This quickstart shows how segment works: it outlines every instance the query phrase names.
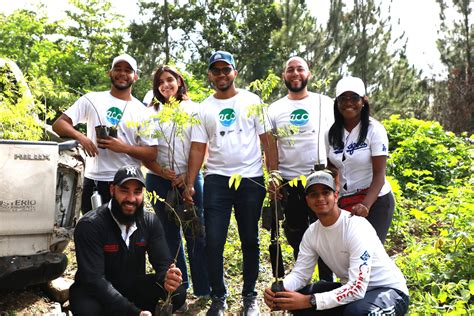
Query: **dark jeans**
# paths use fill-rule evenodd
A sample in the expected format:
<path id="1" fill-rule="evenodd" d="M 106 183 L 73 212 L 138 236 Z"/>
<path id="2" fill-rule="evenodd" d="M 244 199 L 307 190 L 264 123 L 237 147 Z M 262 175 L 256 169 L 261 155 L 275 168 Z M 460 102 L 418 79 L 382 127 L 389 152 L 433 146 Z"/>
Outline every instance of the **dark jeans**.
<path id="1" fill-rule="evenodd" d="M 109 315 L 113 316 L 118 315 L 125 315 L 124 311 L 114 309 L 115 306 L 108 306 L 102 305 L 101 300 L 90 295 L 86 289 L 74 283 L 69 290 L 69 298 L 71 310 L 74 316 L 96 316 Z M 161 286 L 156 283 L 155 275 L 146 275 L 146 277 L 140 280 L 131 288 L 121 294 L 134 304 L 140 309 L 149 311 L 154 313 L 155 307 L 159 300 L 165 301 L 167 293 Z M 172 300 L 173 310 L 176 310 L 184 304 L 186 297 L 186 291 L 182 285 L 172 294 Z"/>
<path id="2" fill-rule="evenodd" d="M 285 189 L 288 194 L 286 203 L 282 203 L 285 216 L 285 220 L 283 225 L 286 238 L 293 250 L 295 260 L 296 260 L 299 252 L 299 247 L 304 234 L 311 223 L 315 222 L 317 218 L 313 211 L 308 206 L 306 202 L 304 186 L 302 185 L 301 181 L 298 181 L 298 185 L 293 187 L 285 185 Z M 331 282 L 333 281 L 333 273 L 320 257 L 318 260 L 318 271 L 320 280 L 323 280 Z M 284 184 L 289 183 L 286 179 Z"/>
<path id="3" fill-rule="evenodd" d="M 101 181 L 96 181 L 89 178 L 84 178 L 83 185 L 83 189 L 81 201 L 81 205 L 82 215 L 92 210 L 91 197 L 93 193 L 95 187 L 97 187 L 98 191 L 101 196 L 102 200 L 102 204 L 108 203 L 111 198 L 109 185 L 113 182 Z"/>
<path id="4" fill-rule="evenodd" d="M 390 288 L 382 287 L 369 290 L 365 293 L 365 298 L 341 306 L 326 310 L 316 310 L 312 308 L 301 310 L 293 311 L 294 315 L 304 316 L 315 315 L 326 315 L 330 316 L 335 315 L 353 316 L 360 315 L 403 315 L 407 312 L 409 301 L 409 297 L 401 291 Z M 341 286 L 341 283 L 331 282 L 316 282 L 318 283 L 311 284 L 298 291 L 299 292 L 306 295 L 310 294 L 328 292 Z"/>
<path id="5" fill-rule="evenodd" d="M 207 263 L 205 249 L 205 236 L 195 236 L 190 226 L 186 226 L 183 230 L 186 243 L 194 294 L 198 296 L 210 295 L 210 289 L 207 270 Z M 177 262 L 177 267 L 182 271 L 183 283 L 187 289 L 189 286 L 189 279 L 187 270 L 180 229 L 176 222 L 175 218 L 169 214 L 165 209 L 165 203 L 158 201 L 153 207 L 161 222 L 164 229 L 167 242 L 170 252 L 173 257 L 178 253 Z M 148 192 L 154 192 L 165 200 L 169 189 L 170 191 L 172 182 L 154 174 L 148 173 L 146 177 L 146 186 Z M 202 224 L 204 225 L 203 208 L 203 178 L 200 172 L 196 179 L 194 186 L 195 190 L 194 201 L 197 208 L 197 212 Z"/>
<path id="6" fill-rule="evenodd" d="M 263 177 L 243 178 L 237 190 L 233 187 L 229 188 L 229 177 L 211 174 L 205 177 L 204 186 L 204 209 L 206 228 L 206 237 L 208 260 L 208 268 L 212 297 L 226 297 L 227 291 L 224 280 L 223 261 L 223 255 L 233 206 L 237 223 L 243 257 L 243 283 L 242 296 L 256 296 L 255 287 L 259 269 L 259 246 L 258 223 L 264 198 L 266 194 Z"/>
<path id="7" fill-rule="evenodd" d="M 389 229 L 391 224 L 394 212 L 395 206 L 395 202 L 394 197 L 392 192 L 390 192 L 385 195 L 378 197 L 377 199 L 370 209 L 369 214 L 366 218 L 372 225 L 376 231 L 377 235 L 383 244 L 384 243 Z"/>

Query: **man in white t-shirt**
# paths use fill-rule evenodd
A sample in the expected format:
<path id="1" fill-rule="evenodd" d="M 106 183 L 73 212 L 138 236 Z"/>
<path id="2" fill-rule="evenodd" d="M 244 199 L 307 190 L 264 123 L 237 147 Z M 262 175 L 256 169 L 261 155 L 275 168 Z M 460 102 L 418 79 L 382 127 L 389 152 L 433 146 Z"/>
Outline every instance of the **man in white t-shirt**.
<path id="1" fill-rule="evenodd" d="M 141 166 L 141 161 L 155 160 L 157 152 L 157 140 L 142 135 L 146 127 L 143 123 L 147 120 L 148 114 L 142 103 L 131 95 L 133 83 L 138 80 L 137 63 L 135 59 L 127 54 L 123 54 L 114 58 L 111 69 L 108 74 L 111 80 L 111 90 L 101 92 L 92 92 L 82 96 L 53 123 L 53 130 L 61 136 L 76 139 L 82 146 L 87 156 L 86 158 L 85 173 L 81 209 L 84 214 L 92 209 L 91 198 L 93 191 L 97 190 L 102 198 L 102 204 L 110 200 L 109 186 L 117 170 L 125 165 Z M 73 127 L 80 123 L 87 123 L 87 136 Z"/>
<path id="2" fill-rule="evenodd" d="M 339 208 L 337 204 L 338 194 L 333 176 L 323 170 L 315 172 L 308 177 L 306 187 L 306 202 L 319 219 L 308 228 L 303 237 L 297 261 L 292 271 L 283 280 L 284 291 L 275 293 L 267 287 L 264 295 L 265 303 L 274 310 L 291 310 L 296 315 L 405 315 L 409 301 L 409 294 L 404 276 L 385 251 L 371 224 L 363 217 L 353 216 L 348 212 Z M 320 282 L 309 285 L 318 257 L 322 257 L 331 270 L 340 278 L 340 282 Z"/>
<path id="3" fill-rule="evenodd" d="M 268 140 L 261 120 L 257 117 L 248 115 L 248 111 L 251 106 L 262 102 L 256 94 L 236 88 L 234 82 L 237 73 L 233 56 L 226 51 L 217 51 L 211 57 L 209 62 L 208 77 L 215 90 L 214 94 L 202 102 L 200 109 L 200 124 L 193 126 L 191 146 L 188 165 L 187 191 L 185 195 L 188 201 L 192 202 L 194 180 L 202 165 L 206 147 L 208 142 L 208 156 L 206 164 L 204 184 L 204 208 L 209 279 L 210 279 L 212 304 L 206 315 L 225 315 L 227 290 L 224 280 L 223 261 L 223 253 L 232 210 L 234 208 L 242 246 L 243 260 L 243 315 L 258 315 L 259 313 L 255 288 L 259 267 L 259 248 L 258 223 L 265 194 L 259 138 L 267 149 Z M 229 179 L 234 174 L 242 175 L 241 186 L 229 188 Z"/>
<path id="4" fill-rule="evenodd" d="M 324 166 L 327 162 L 324 136 L 334 122 L 333 105 L 332 99 L 324 95 L 308 91 L 307 84 L 311 77 L 311 73 L 305 60 L 296 56 L 290 58 L 286 63 L 282 76 L 288 91 L 288 95 L 278 100 L 270 105 L 268 111 L 269 120 L 278 149 L 278 158 L 276 162 L 271 164 L 271 168 L 279 170 L 285 183 L 297 177 L 309 175 L 316 166 Z M 294 257 L 297 258 L 299 246 L 302 237 L 311 222 L 315 220 L 314 215 L 305 203 L 304 185 L 298 180 L 298 185 L 292 187 L 286 184 L 277 194 L 277 199 L 282 197 L 282 190 L 286 190 L 282 204 L 285 216 L 284 229 L 287 239 L 294 251 Z M 326 269 L 322 269 L 324 264 L 319 265 L 320 278 L 332 281 L 332 273 Z M 273 187 L 269 186 L 270 198 L 274 198 Z M 276 253 L 272 248 L 270 253 Z M 273 243 L 270 247 L 276 247 Z"/>

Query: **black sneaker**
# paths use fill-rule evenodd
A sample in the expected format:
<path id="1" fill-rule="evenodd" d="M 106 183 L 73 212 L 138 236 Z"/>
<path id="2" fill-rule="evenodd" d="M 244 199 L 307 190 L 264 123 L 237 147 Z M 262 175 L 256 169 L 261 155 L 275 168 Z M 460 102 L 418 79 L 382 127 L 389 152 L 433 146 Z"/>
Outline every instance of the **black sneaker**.
<path id="1" fill-rule="evenodd" d="M 224 297 L 214 297 L 213 296 L 211 305 L 206 314 L 206 316 L 224 316 L 226 310 L 228 306 L 227 307 L 226 298 Z"/>
<path id="2" fill-rule="evenodd" d="M 260 316 L 259 309 L 257 300 L 257 296 L 243 296 L 243 316 Z"/>

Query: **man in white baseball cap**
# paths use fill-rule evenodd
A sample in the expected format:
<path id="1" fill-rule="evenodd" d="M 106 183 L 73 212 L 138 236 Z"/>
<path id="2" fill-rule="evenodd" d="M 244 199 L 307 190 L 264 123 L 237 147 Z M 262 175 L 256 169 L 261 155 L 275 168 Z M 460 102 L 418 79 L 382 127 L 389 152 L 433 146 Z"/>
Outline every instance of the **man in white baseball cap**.
<path id="1" fill-rule="evenodd" d="M 118 56 L 113 59 L 112 65 L 110 70 L 112 71 L 113 70 L 115 65 L 118 63 L 123 61 L 129 64 L 129 65 L 137 75 L 138 71 L 138 69 L 136 60 L 134 58 L 127 54 L 123 54 Z"/>
<path id="2" fill-rule="evenodd" d="M 142 160 L 155 160 L 157 151 L 157 142 L 154 138 L 144 137 L 142 132 L 145 128 L 145 124 L 140 124 L 147 120 L 148 116 L 146 109 L 139 100 L 132 96 L 132 86 L 138 79 L 138 69 L 136 60 L 128 54 L 123 54 L 114 58 L 108 75 L 111 80 L 111 89 L 107 91 L 87 93 L 81 97 L 57 119 L 53 125 L 53 130 L 61 136 L 76 139 L 82 146 L 87 156 L 86 161 L 81 210 L 84 214 L 92 209 L 91 197 L 94 191 L 98 191 L 104 204 L 110 200 L 109 187 L 118 169 L 122 166 L 127 165 L 140 166 Z M 87 123 L 87 134 L 85 135 L 73 127 L 80 123 Z"/>

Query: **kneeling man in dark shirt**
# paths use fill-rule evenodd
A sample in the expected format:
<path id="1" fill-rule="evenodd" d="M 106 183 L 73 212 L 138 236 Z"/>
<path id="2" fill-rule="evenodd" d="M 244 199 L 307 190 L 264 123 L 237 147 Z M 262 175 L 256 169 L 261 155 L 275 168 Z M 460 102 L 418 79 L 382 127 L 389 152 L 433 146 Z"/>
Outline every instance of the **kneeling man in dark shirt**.
<path id="1" fill-rule="evenodd" d="M 174 265 L 168 249 L 161 224 L 154 213 L 144 211 L 144 190 L 145 182 L 140 169 L 134 166 L 124 166 L 118 170 L 110 187 L 111 201 L 84 215 L 77 224 L 74 235 L 78 268 L 75 278 L 75 282 L 70 288 L 70 299 L 71 309 L 74 315 L 152 315 L 159 300 L 165 300 L 169 292 L 174 292 L 172 296 L 173 311 L 185 304 L 186 294 L 182 284 L 181 271 Z M 146 257 L 145 252 L 156 274 L 146 274 Z"/>

